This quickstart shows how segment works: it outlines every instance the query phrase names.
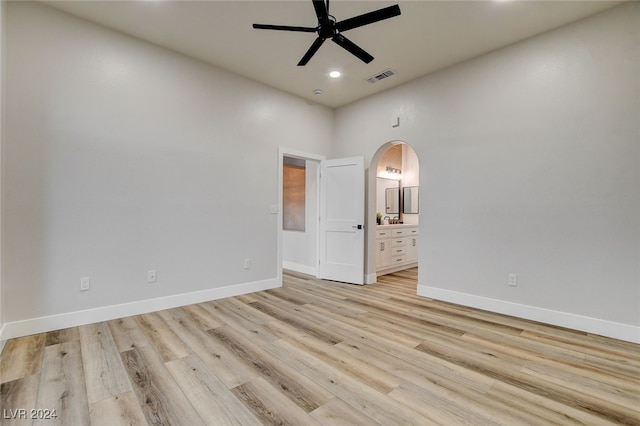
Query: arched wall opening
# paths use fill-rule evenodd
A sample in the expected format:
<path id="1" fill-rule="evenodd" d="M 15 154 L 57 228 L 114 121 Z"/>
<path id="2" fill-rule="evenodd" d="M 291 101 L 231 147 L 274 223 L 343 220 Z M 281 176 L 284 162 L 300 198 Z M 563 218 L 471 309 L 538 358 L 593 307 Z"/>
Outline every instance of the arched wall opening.
<path id="1" fill-rule="evenodd" d="M 384 220 L 382 225 L 378 225 L 377 214 L 379 212 L 382 220 L 386 217 L 391 221 L 396 219 L 403 224 L 419 227 L 419 209 L 416 202 L 414 211 L 409 213 L 403 204 L 402 192 L 407 192 L 407 201 L 412 192 L 416 199 L 419 192 L 419 159 L 416 152 L 410 144 L 400 140 L 394 140 L 381 145 L 372 157 L 367 173 L 366 206 L 366 245 L 365 284 L 371 284 L 376 283 L 378 274 L 380 272 L 378 259 L 377 230 L 385 229 Z M 391 182 L 389 186 L 393 186 L 393 180 L 397 181 L 399 196 L 398 204 L 399 209 L 397 214 L 387 214 L 387 211 L 380 211 L 385 208 L 380 199 L 386 193 L 380 189 L 381 183 L 387 180 Z M 414 267 L 419 263 L 417 257 L 414 263 L 409 263 L 410 267 Z"/>

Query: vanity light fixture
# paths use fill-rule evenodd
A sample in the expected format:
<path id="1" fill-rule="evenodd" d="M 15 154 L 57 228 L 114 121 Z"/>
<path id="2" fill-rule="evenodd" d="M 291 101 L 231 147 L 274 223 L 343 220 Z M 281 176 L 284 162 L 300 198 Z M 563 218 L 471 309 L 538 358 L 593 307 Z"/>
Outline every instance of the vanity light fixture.
<path id="1" fill-rule="evenodd" d="M 402 179 L 401 170 L 390 166 L 386 166 L 385 171 L 378 177 L 382 177 L 388 179 L 394 180 L 398 180 Z"/>

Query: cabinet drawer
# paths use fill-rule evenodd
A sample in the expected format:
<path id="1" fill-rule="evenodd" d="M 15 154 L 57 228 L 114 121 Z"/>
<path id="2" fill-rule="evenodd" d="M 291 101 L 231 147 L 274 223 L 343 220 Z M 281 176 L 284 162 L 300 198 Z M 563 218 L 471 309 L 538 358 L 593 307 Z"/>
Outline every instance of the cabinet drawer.
<path id="1" fill-rule="evenodd" d="M 414 236 L 418 235 L 418 228 L 411 228 L 406 230 L 407 234 L 405 235 Z"/>
<path id="2" fill-rule="evenodd" d="M 393 229 L 392 232 L 392 236 L 394 237 L 399 236 L 403 236 L 408 235 L 407 230 L 405 229 Z"/>
<path id="3" fill-rule="evenodd" d="M 404 255 L 406 252 L 406 248 L 404 247 L 393 247 L 392 246 L 391 251 L 392 256 Z"/>
<path id="4" fill-rule="evenodd" d="M 391 230 L 377 230 L 376 233 L 376 237 L 379 238 L 387 238 L 391 236 Z"/>
<path id="5" fill-rule="evenodd" d="M 395 256 L 392 256 L 392 265 L 406 263 L 406 257 L 403 253 L 402 255 Z"/>
<path id="6" fill-rule="evenodd" d="M 406 245 L 406 238 L 401 238 L 395 237 L 397 238 L 393 238 L 389 241 L 391 242 L 391 247 L 402 247 Z"/>

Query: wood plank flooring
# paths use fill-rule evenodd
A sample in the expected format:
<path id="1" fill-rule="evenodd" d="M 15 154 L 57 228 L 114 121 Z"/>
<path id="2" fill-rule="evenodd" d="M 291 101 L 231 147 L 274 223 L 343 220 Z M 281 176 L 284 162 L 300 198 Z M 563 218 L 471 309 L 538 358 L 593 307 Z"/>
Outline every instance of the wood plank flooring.
<path id="1" fill-rule="evenodd" d="M 317 280 L 303 274 L 285 273 L 283 288 L 11 340 L 6 344 L 0 364 L 0 423 L 4 425 L 344 425 L 488 425 L 609 424 L 640 425 L 640 345 L 459 306 L 416 296 L 417 268 L 380 277 L 377 285 L 359 286 Z"/>

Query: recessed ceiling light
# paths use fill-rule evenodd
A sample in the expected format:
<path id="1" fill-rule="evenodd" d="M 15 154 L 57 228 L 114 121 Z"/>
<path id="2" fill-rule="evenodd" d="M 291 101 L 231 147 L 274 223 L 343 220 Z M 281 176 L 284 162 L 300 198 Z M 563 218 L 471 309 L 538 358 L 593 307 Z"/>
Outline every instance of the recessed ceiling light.
<path id="1" fill-rule="evenodd" d="M 339 78 L 341 76 L 341 72 L 336 70 L 329 72 L 329 76 L 333 78 Z"/>

